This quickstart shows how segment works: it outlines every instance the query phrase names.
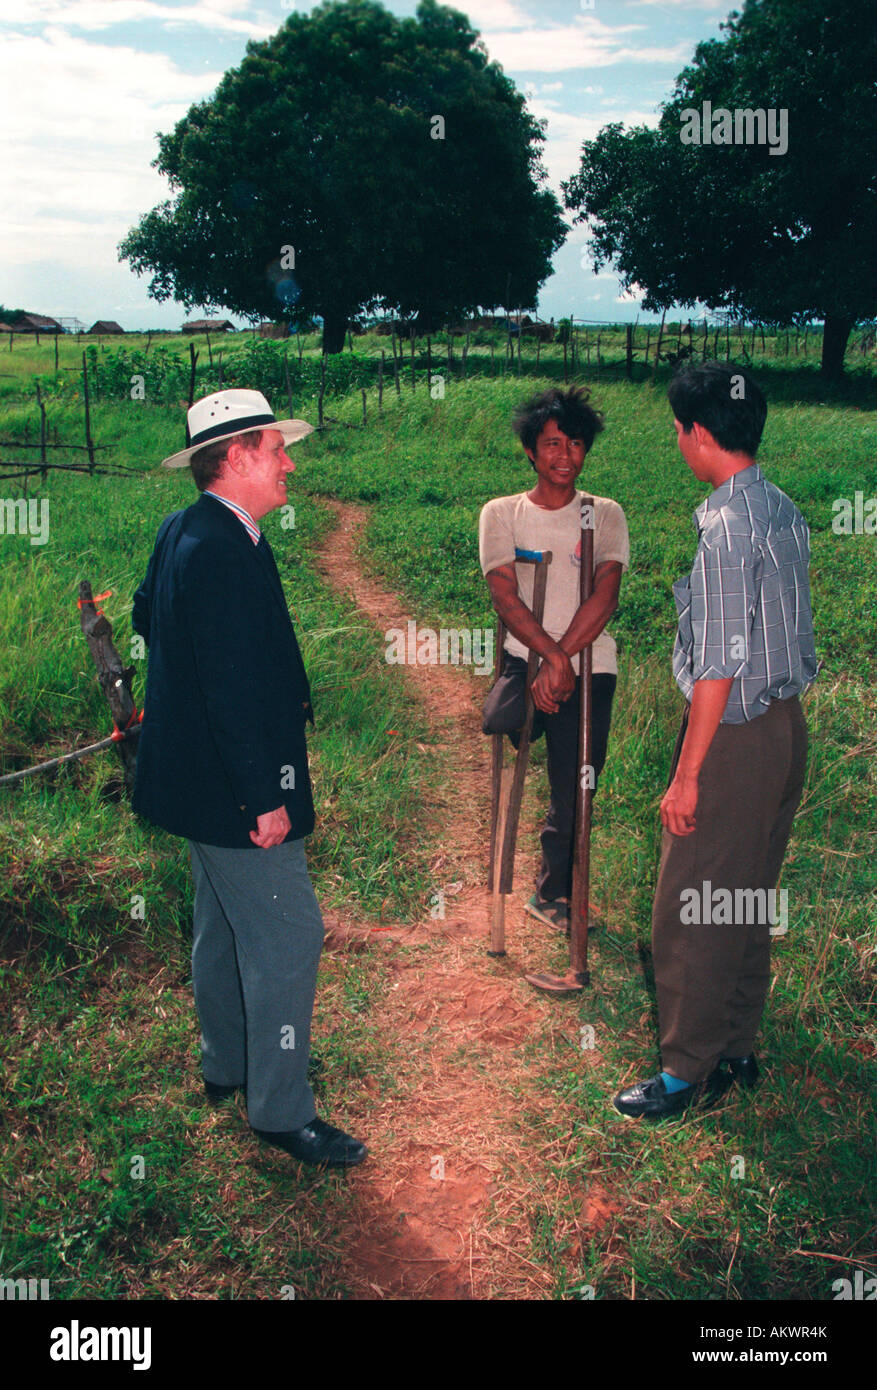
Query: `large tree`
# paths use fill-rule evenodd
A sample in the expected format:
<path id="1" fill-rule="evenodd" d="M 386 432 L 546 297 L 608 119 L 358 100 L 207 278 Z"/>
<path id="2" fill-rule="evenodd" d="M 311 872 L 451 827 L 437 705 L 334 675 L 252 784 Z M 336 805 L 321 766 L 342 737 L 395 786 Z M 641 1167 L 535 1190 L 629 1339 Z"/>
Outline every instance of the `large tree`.
<path id="1" fill-rule="evenodd" d="M 329 0 L 307 16 L 293 14 L 270 40 L 249 44 L 242 65 L 226 74 L 212 98 L 191 108 L 172 133 L 160 136 L 156 167 L 169 181 L 174 198 L 151 210 L 125 238 L 119 252 L 137 272 L 151 271 L 150 293 L 160 301 L 173 296 L 188 306 L 211 305 L 275 319 L 323 316 L 325 350 L 339 351 L 351 315 L 378 307 L 420 316 L 428 324 L 478 307 L 532 306 L 566 232 L 559 205 L 545 185 L 541 157 L 544 129 L 526 110 L 524 99 L 487 54 L 465 16 L 432 0 L 422 0 L 415 19 L 399 20 L 374 0 Z"/>
<path id="2" fill-rule="evenodd" d="M 583 146 L 580 171 L 564 187 L 565 202 L 592 229 L 596 267 L 613 261 L 627 287 L 637 284 L 645 290 L 644 307 L 655 310 L 699 302 L 765 321 L 789 323 L 818 317 L 824 320 L 822 371 L 829 376 L 842 373 L 845 347 L 854 322 L 877 315 L 877 36 L 873 0 L 746 0 L 741 14 L 733 12 L 722 28 L 724 37 L 698 44 L 692 64 L 681 73 L 656 129 L 609 126 Z M 705 100 L 714 111 L 787 110 L 788 151 L 771 154 L 768 143 L 682 143 L 698 133 L 689 111 L 702 117 Z M 714 115 L 711 132 L 729 133 Z M 747 121 L 741 119 L 740 136 L 745 140 Z"/>

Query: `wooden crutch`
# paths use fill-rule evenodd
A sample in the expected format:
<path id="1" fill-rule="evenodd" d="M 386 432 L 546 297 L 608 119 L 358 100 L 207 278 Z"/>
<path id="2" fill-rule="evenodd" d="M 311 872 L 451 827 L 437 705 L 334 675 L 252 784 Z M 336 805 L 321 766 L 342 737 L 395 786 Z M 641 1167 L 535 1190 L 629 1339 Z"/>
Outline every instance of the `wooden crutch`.
<path id="1" fill-rule="evenodd" d="M 531 650 L 528 657 L 525 701 L 525 717 L 514 765 L 503 767 L 504 734 L 494 734 L 492 747 L 491 806 L 491 835 L 488 889 L 492 895 L 490 956 L 505 956 L 505 901 L 513 886 L 515 848 L 535 711 L 530 688 L 539 664 L 539 655 Z M 543 619 L 548 567 L 553 559 L 550 551 L 528 551 L 515 548 L 515 563 L 533 564 L 535 568 L 532 614 L 540 625 Z M 500 618 L 497 625 L 497 680 L 502 673 L 505 627 Z"/>
<path id="2" fill-rule="evenodd" d="M 572 894 L 570 906 L 570 964 L 565 975 L 559 976 L 547 972 L 526 975 L 527 982 L 544 992 L 561 995 L 579 992 L 589 983 L 588 949 L 589 888 L 592 780 L 591 680 L 592 674 L 592 649 L 590 643 L 581 652 L 578 758 L 578 781 L 576 805 Z M 593 568 L 595 513 L 593 497 L 583 495 L 581 501 L 580 602 L 584 604 L 593 592 Z"/>

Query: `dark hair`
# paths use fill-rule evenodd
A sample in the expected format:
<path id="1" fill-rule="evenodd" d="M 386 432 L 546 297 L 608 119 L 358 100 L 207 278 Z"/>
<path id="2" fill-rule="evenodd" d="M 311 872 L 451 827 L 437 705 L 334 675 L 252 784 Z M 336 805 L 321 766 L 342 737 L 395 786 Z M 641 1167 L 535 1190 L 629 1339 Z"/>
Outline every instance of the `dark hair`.
<path id="1" fill-rule="evenodd" d="M 675 416 L 687 434 L 696 421 L 710 432 L 723 450 L 754 457 L 761 439 L 767 414 L 767 400 L 751 373 L 744 367 L 729 362 L 707 361 L 696 365 L 687 363 L 677 371 L 668 388 L 668 397 Z"/>
<path id="2" fill-rule="evenodd" d="M 252 430 L 226 439 L 207 444 L 192 454 L 189 462 L 197 489 L 202 491 L 219 476 L 231 443 L 240 443 L 249 448 L 256 449 L 260 446 L 263 430 Z"/>
<path id="3" fill-rule="evenodd" d="M 525 449 L 534 451 L 540 434 L 550 420 L 554 420 L 561 431 L 570 437 L 584 440 L 586 452 L 590 450 L 597 434 L 604 429 L 603 414 L 589 404 L 589 390 L 584 387 L 573 387 L 566 391 L 554 388 L 530 399 L 516 410 L 513 419 L 513 428 Z"/>

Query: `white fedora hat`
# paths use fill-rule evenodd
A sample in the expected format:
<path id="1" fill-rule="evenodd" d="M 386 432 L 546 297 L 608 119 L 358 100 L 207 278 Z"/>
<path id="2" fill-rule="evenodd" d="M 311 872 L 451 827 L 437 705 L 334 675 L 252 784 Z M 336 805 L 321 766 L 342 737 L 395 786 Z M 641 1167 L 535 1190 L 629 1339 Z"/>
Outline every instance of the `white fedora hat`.
<path id="1" fill-rule="evenodd" d="M 186 448 L 162 460 L 162 466 L 168 468 L 181 468 L 186 466 L 195 452 L 206 445 L 222 441 L 253 430 L 268 428 L 281 432 L 287 445 L 301 440 L 313 431 L 313 426 L 303 420 L 295 419 L 276 420 L 267 399 L 258 390 L 230 389 L 216 392 L 195 402 L 187 411 Z"/>

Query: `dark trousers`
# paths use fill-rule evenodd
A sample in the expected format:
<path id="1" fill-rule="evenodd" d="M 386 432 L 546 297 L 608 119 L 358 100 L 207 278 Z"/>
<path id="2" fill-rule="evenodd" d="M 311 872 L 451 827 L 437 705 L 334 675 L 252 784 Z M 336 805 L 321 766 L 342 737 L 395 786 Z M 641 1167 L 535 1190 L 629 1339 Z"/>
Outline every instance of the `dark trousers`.
<path id="1" fill-rule="evenodd" d="M 704 761 L 699 778 L 695 831 L 679 838 L 664 830 L 660 870 L 653 907 L 652 946 L 658 1005 L 662 1066 L 670 1073 L 694 1084 L 706 1078 L 721 1057 L 743 1057 L 752 1051 L 763 1012 L 770 976 L 771 916 L 757 914 L 745 902 L 745 890 L 775 889 L 803 787 L 806 766 L 807 730 L 798 698 L 773 701 L 765 713 L 744 724 L 720 724 Z M 704 921 L 704 884 L 714 903 L 717 890 L 730 890 L 735 902 L 730 922 Z M 690 911 L 694 892 L 701 897 L 700 913 Z"/>
<path id="2" fill-rule="evenodd" d="M 547 715 L 537 709 L 534 716 L 533 741 L 545 733 L 551 805 L 541 834 L 542 862 L 535 886 L 543 899 L 569 898 L 572 886 L 575 807 L 579 776 L 578 755 L 580 677 L 574 691 L 554 715 Z M 503 653 L 503 669 L 485 703 L 482 728 L 485 734 L 508 733 L 517 747 L 517 731 L 524 725 L 527 663 L 524 659 Z M 615 675 L 600 673 L 591 677 L 591 698 L 592 763 L 595 775 L 595 786 L 606 760 L 612 705 L 617 679 Z"/>

